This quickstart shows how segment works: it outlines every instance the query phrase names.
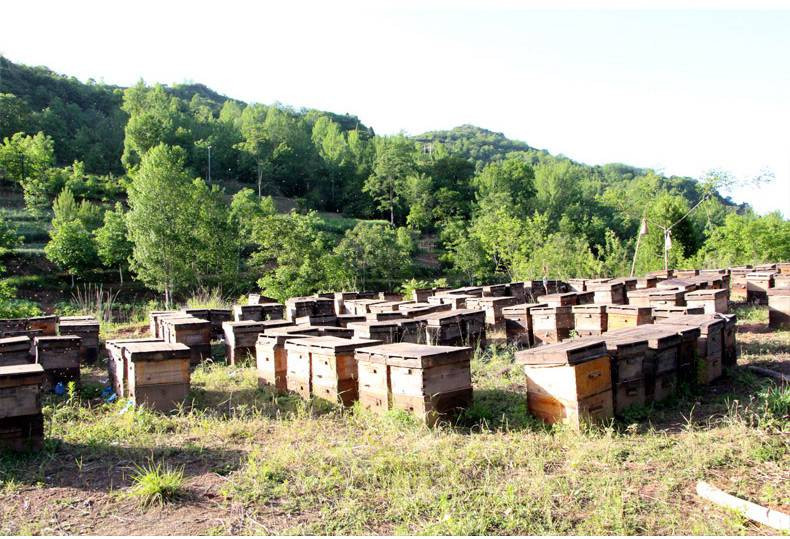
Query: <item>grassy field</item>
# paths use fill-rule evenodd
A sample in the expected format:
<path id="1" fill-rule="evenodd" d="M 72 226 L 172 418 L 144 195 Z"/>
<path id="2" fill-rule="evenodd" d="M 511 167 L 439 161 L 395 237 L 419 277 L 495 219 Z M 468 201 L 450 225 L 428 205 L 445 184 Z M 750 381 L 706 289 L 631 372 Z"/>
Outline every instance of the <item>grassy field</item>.
<path id="1" fill-rule="evenodd" d="M 700 393 L 687 393 L 655 409 L 637 411 L 627 420 L 577 431 L 543 426 L 527 413 L 522 376 L 508 348 L 482 350 L 473 361 L 475 405 L 455 423 L 428 430 L 400 412 L 378 417 L 356 408 L 348 410 L 258 389 L 254 370 L 209 363 L 195 371 L 190 405 L 178 413 L 165 415 L 131 407 L 124 402 L 106 404 L 98 396 L 103 373 L 99 368 L 85 370 L 83 389 L 62 397 L 46 396 L 46 448 L 39 455 L 3 456 L 0 462 L 0 534 L 602 534 L 769 534 L 775 531 L 749 522 L 734 513 L 720 510 L 694 495 L 694 482 L 701 478 L 731 493 L 782 511 L 790 510 L 788 436 L 790 392 L 754 375 L 742 365 L 759 364 L 787 372 L 790 361 L 790 332 L 767 332 L 765 309 L 744 312 L 739 327 L 740 366 Z M 129 335 L 130 326 L 113 329 Z"/>

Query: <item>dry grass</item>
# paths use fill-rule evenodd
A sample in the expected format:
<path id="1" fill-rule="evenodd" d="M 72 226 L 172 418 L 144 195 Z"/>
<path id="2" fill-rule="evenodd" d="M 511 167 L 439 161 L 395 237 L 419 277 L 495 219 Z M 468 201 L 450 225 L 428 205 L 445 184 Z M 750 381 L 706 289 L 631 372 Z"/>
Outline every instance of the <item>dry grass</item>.
<path id="1" fill-rule="evenodd" d="M 692 493 L 695 480 L 703 479 L 756 502 L 788 511 L 788 392 L 740 367 L 700 394 L 688 394 L 650 412 L 650 421 L 615 422 L 578 432 L 544 426 L 528 415 L 523 396 L 523 378 L 514 364 L 511 350 L 500 348 L 479 353 L 474 362 L 475 404 L 457 423 L 428 430 L 400 412 L 378 417 L 357 408 L 346 410 L 257 388 L 254 370 L 214 364 L 201 367 L 194 373 L 192 400 L 179 414 L 166 415 L 88 399 L 89 387 L 69 403 L 48 396 L 46 406 L 48 445 L 37 456 L 1 458 L 0 533 L 92 533 L 437 534 L 763 534 L 773 532 L 702 502 Z M 190 494 L 162 507 L 142 508 L 126 495 L 135 489 L 134 472 L 147 461 L 183 471 L 183 489 Z M 745 362 L 778 365 L 776 349 L 787 353 L 787 333 L 740 333 Z"/>

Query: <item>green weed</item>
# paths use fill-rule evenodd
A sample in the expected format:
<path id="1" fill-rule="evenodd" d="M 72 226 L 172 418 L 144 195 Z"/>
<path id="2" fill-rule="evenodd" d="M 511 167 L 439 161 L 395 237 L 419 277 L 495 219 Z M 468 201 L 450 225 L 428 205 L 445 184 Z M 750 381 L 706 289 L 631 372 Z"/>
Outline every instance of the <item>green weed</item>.
<path id="1" fill-rule="evenodd" d="M 152 462 L 142 466 L 137 466 L 135 472 L 132 477 L 133 485 L 130 490 L 130 495 L 139 499 L 140 504 L 144 507 L 149 507 L 156 504 L 160 505 L 174 501 L 183 494 L 183 485 L 184 481 L 183 468 L 172 468 L 160 462 L 154 465 Z"/>

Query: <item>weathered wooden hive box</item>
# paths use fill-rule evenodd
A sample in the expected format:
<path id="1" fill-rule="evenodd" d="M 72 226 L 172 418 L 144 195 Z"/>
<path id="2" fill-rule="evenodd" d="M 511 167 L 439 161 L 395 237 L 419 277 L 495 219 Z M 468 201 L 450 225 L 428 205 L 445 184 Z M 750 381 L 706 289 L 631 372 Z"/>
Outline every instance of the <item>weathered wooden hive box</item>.
<path id="1" fill-rule="evenodd" d="M 451 311 L 451 306 L 447 304 L 434 305 L 427 303 L 411 303 L 409 304 L 404 304 L 399 307 L 399 312 L 406 317 L 411 318 L 415 318 L 436 312 Z"/>
<path id="2" fill-rule="evenodd" d="M 251 305 L 235 305 L 233 308 L 234 319 L 237 321 L 250 320 L 256 321 L 271 320 L 281 320 L 285 318 L 285 306 L 279 303 L 262 303 Z"/>
<path id="3" fill-rule="evenodd" d="M 427 299 L 427 302 L 432 305 L 446 304 L 450 305 L 452 310 L 462 309 L 467 308 L 467 300 L 475 298 L 477 296 L 467 295 L 450 294 L 444 295 L 432 296 Z"/>
<path id="4" fill-rule="evenodd" d="M 594 294 L 593 303 L 602 305 L 625 304 L 626 302 L 626 292 L 625 283 L 610 281 L 609 282 L 593 285 L 592 287 L 588 287 L 588 291 L 592 291 Z"/>
<path id="5" fill-rule="evenodd" d="M 191 364 L 194 368 L 201 362 L 206 359 L 211 358 L 211 324 L 209 320 L 202 319 L 189 316 L 183 317 L 170 317 L 163 319 L 164 328 L 164 341 L 171 343 L 180 343 L 189 347 L 191 355 Z"/>
<path id="6" fill-rule="evenodd" d="M 219 338 L 223 336 L 222 324 L 225 322 L 232 321 L 233 317 L 232 309 L 227 309 L 213 308 L 209 310 L 209 319 L 211 323 L 212 335 L 215 338 Z"/>
<path id="7" fill-rule="evenodd" d="M 277 301 L 276 299 L 263 295 L 259 293 L 248 293 L 248 299 L 247 303 L 251 305 L 255 304 L 264 303 L 276 303 Z"/>
<path id="8" fill-rule="evenodd" d="M 288 367 L 285 343 L 290 339 L 296 339 L 318 335 L 309 330 L 308 334 L 278 332 L 278 329 L 273 329 L 264 334 L 260 334 L 256 343 L 256 362 L 259 387 L 270 386 L 282 391 L 287 391 L 287 375 Z M 289 328 L 280 328 L 284 330 Z"/>
<path id="9" fill-rule="evenodd" d="M 495 285 L 487 285 L 482 287 L 482 297 L 498 297 L 505 296 L 507 292 L 507 284 L 497 284 Z"/>
<path id="10" fill-rule="evenodd" d="M 309 316 L 328 316 L 335 315 L 334 299 L 310 296 L 312 297 L 302 297 L 290 298 L 286 301 L 285 310 L 287 319 L 293 321 L 298 317 Z M 360 314 L 355 312 L 354 314 Z"/>
<path id="11" fill-rule="evenodd" d="M 675 269 L 674 272 L 674 276 L 681 279 L 685 278 L 692 277 L 699 275 L 699 269 Z"/>
<path id="12" fill-rule="evenodd" d="M 650 299 L 649 295 L 657 290 L 654 286 L 653 288 L 644 288 L 626 292 L 627 302 L 628 305 L 642 307 L 650 307 Z"/>
<path id="13" fill-rule="evenodd" d="M 357 350 L 360 361 L 374 363 L 369 355 L 382 356 L 389 371 L 390 390 L 392 399 L 392 408 L 410 412 L 429 425 L 434 425 L 439 419 L 454 415 L 471 404 L 473 397 L 470 362 L 472 354 L 472 347 L 434 346 L 409 343 L 398 343 Z M 383 378 L 378 371 L 378 384 L 375 389 L 381 395 Z M 364 384 L 373 377 L 366 376 Z"/>
<path id="14" fill-rule="evenodd" d="M 652 278 L 656 278 L 657 283 L 665 280 L 673 278 L 675 274 L 673 269 L 669 269 L 667 270 L 661 270 L 647 273 L 645 277 Z"/>
<path id="15" fill-rule="evenodd" d="M 402 305 L 406 305 L 418 303 L 414 301 L 408 300 L 402 300 L 398 301 L 383 301 L 383 302 L 370 305 L 369 308 L 370 313 L 397 312 L 399 312 L 399 307 Z"/>
<path id="16" fill-rule="evenodd" d="M 590 290 L 583 292 L 576 292 L 576 300 L 575 305 L 586 305 L 595 303 L 595 291 Z"/>
<path id="17" fill-rule="evenodd" d="M 80 337 L 80 356 L 82 361 L 86 363 L 95 363 L 98 358 L 100 325 L 98 321 L 91 317 L 88 319 L 77 319 L 66 317 L 62 317 L 59 322 L 58 331 L 60 335 L 76 335 Z"/>
<path id="18" fill-rule="evenodd" d="M 767 294 L 768 290 L 772 288 L 774 284 L 774 273 L 768 272 L 753 272 L 746 275 L 747 285 L 746 296 L 747 302 L 764 305 L 768 303 L 768 298 Z"/>
<path id="19" fill-rule="evenodd" d="M 550 307 L 571 306 L 576 305 L 578 293 L 572 292 L 568 292 L 566 293 L 557 293 L 541 295 L 537 298 L 537 302 L 546 304 Z"/>
<path id="20" fill-rule="evenodd" d="M 0 450 L 18 451 L 33 450 L 39 450 L 43 447 L 44 427 L 40 395 L 42 385 L 45 379 L 44 371 L 41 365 L 35 364 L 0 366 Z"/>
<path id="21" fill-rule="evenodd" d="M 526 376 L 528 409 L 535 416 L 548 423 L 566 422 L 577 428 L 583 420 L 604 420 L 613 416 L 613 399 L 610 360 L 605 343 L 601 341 L 573 340 L 517 352 L 516 361 L 522 365 Z"/>
<path id="22" fill-rule="evenodd" d="M 656 277 L 647 276 L 643 278 L 636 278 L 636 284 L 635 289 L 638 290 L 648 289 L 655 288 L 658 281 Z M 628 293 L 631 290 L 627 290 Z"/>
<path id="23" fill-rule="evenodd" d="M 461 312 L 457 311 L 433 312 L 413 319 L 422 323 L 425 334 L 423 342 L 430 345 L 453 346 L 459 346 L 464 344 L 466 336 L 464 329 L 464 322 Z"/>
<path id="24" fill-rule="evenodd" d="M 387 351 L 394 347 L 390 344 L 385 345 L 366 347 L 355 350 L 355 358 L 357 363 L 358 381 L 358 399 L 363 408 L 380 413 L 392 409 L 389 368 L 387 364 L 388 355 Z M 394 349 L 399 349 L 403 346 L 398 346 Z"/>
<path id="25" fill-rule="evenodd" d="M 768 272 L 775 273 L 777 270 L 777 264 L 775 263 L 768 263 L 764 264 L 756 265 L 755 270 L 757 272 Z"/>
<path id="26" fill-rule="evenodd" d="M 149 314 L 149 321 L 150 335 L 155 338 L 162 338 L 160 332 L 161 330 L 160 319 L 167 316 L 177 316 L 181 314 L 179 311 L 172 310 L 170 311 L 151 311 Z"/>
<path id="27" fill-rule="evenodd" d="M 352 323 L 346 326 L 354 331 L 354 338 L 358 339 L 377 340 L 386 343 L 399 342 L 399 326 L 393 321 L 366 321 Z"/>
<path id="28" fill-rule="evenodd" d="M 506 333 L 505 320 L 502 312 L 504 308 L 518 304 L 519 300 L 515 297 L 511 296 L 493 296 L 467 300 L 467 309 L 483 310 L 485 313 L 485 319 L 487 334 L 490 339 L 497 339 L 506 340 Z"/>
<path id="29" fill-rule="evenodd" d="M 538 308 L 547 307 L 546 303 L 523 303 L 502 308 L 502 315 L 505 321 L 506 333 L 507 341 L 518 346 L 532 346 L 534 342 L 533 337 L 532 310 Z"/>
<path id="30" fill-rule="evenodd" d="M 401 301 L 404 299 L 401 293 L 394 292 L 390 292 L 384 291 L 378 293 L 378 298 L 386 302 L 397 301 Z"/>
<path id="31" fill-rule="evenodd" d="M 704 314 L 704 307 L 698 306 L 657 306 L 652 308 L 653 318 L 654 322 L 657 320 L 669 318 L 675 316 L 681 316 L 689 314 Z"/>
<path id="32" fill-rule="evenodd" d="M 368 299 L 358 299 L 345 301 L 345 306 L 350 314 L 360 315 L 364 315 L 370 312 L 370 306 L 376 304 L 385 302 L 380 299 L 366 298 Z"/>
<path id="33" fill-rule="evenodd" d="M 736 328 L 737 322 L 737 316 L 734 314 L 727 314 L 717 313 L 717 317 L 723 320 L 724 324 L 723 333 L 723 356 L 722 363 L 724 367 L 731 367 L 737 364 Z"/>
<path id="34" fill-rule="evenodd" d="M 730 292 L 740 297 L 745 297 L 747 293 L 747 275 L 755 270 L 750 266 L 729 267 L 730 275 Z"/>
<path id="35" fill-rule="evenodd" d="M 586 291 L 586 279 L 577 278 L 579 279 L 569 279 L 568 282 L 569 287 L 572 292 L 582 292 Z"/>
<path id="36" fill-rule="evenodd" d="M 614 413 L 622 416 L 626 410 L 635 406 L 642 406 L 649 403 L 653 398 L 654 379 L 651 378 L 648 343 L 646 339 L 640 336 L 623 334 L 623 332 L 631 331 L 636 328 L 627 328 L 608 333 L 603 336 L 611 362 Z M 590 337 L 591 341 L 598 337 Z"/>
<path id="37" fill-rule="evenodd" d="M 658 289 L 648 294 L 649 303 L 651 307 L 678 306 L 685 306 L 685 301 L 684 296 L 686 292 L 680 289 L 670 289 L 658 290 Z"/>
<path id="38" fill-rule="evenodd" d="M 357 339 L 347 339 L 328 336 L 326 337 L 308 337 L 286 341 L 285 346 L 287 353 L 287 372 L 286 376 L 287 390 L 298 393 L 303 399 L 309 399 L 311 395 L 335 403 L 339 402 L 348 407 L 358 399 L 357 374 L 357 366 L 353 351 L 358 348 L 380 344 L 380 341 Z"/>
<path id="39" fill-rule="evenodd" d="M 49 315 L 47 316 L 42 316 L 32 317 L 28 319 L 28 329 L 34 331 L 40 331 L 40 336 L 53 336 L 57 335 L 57 329 L 59 318 L 57 315 Z"/>
<path id="40" fill-rule="evenodd" d="M 790 289 L 790 275 L 786 274 L 777 274 L 774 278 L 774 288 L 779 289 Z"/>
<path id="41" fill-rule="evenodd" d="M 637 289 L 637 285 L 638 279 L 634 277 L 624 277 L 622 278 L 618 278 L 611 281 L 612 284 L 622 284 L 625 288 L 623 296 L 624 300 L 626 299 L 625 294 L 628 291 Z"/>
<path id="42" fill-rule="evenodd" d="M 338 315 L 351 314 L 349 310 L 346 307 L 345 302 L 348 301 L 353 300 L 358 298 L 358 292 L 354 291 L 345 291 L 343 292 L 334 292 L 333 296 L 334 306 L 335 313 Z"/>
<path id="43" fill-rule="evenodd" d="M 20 319 L 4 319 L 0 320 L 0 338 L 22 336 L 27 336 L 32 337 L 29 333 L 28 323 L 27 319 L 22 318 Z"/>
<path id="44" fill-rule="evenodd" d="M 622 328 L 633 327 L 653 323 L 652 313 L 652 309 L 649 307 L 630 305 L 613 305 L 607 307 L 607 321 L 608 331 Z"/>
<path id="45" fill-rule="evenodd" d="M 702 307 L 705 314 L 724 313 L 728 313 L 728 291 L 725 289 L 706 289 L 685 293 L 685 303 L 689 307 Z"/>
<path id="46" fill-rule="evenodd" d="M 546 344 L 557 343 L 570 337 L 571 332 L 574 328 L 574 317 L 571 306 L 557 306 L 553 307 L 532 308 L 531 312 L 533 336 L 535 344 Z"/>
<path id="47" fill-rule="evenodd" d="M 656 401 L 663 401 L 676 393 L 678 377 L 679 351 L 681 343 L 681 336 L 671 328 L 653 325 L 647 325 L 625 330 L 620 334 L 646 340 L 648 345 L 648 352 L 645 359 L 644 368 L 644 376 L 647 383 L 646 393 Z"/>
<path id="48" fill-rule="evenodd" d="M 790 289 L 783 289 L 775 288 L 768 291 L 767 296 L 769 315 L 769 327 L 772 329 L 790 329 Z"/>
<path id="49" fill-rule="evenodd" d="M 724 339 L 724 321 L 714 315 L 690 315 L 659 321 L 658 324 L 665 325 L 677 324 L 687 326 L 697 327 L 701 332 L 697 342 L 696 382 L 701 385 L 708 384 L 722 375 L 722 367 Z"/>
<path id="50" fill-rule="evenodd" d="M 413 290 L 412 294 L 412 298 L 413 302 L 418 303 L 422 303 L 426 302 L 429 297 L 433 295 L 433 290 L 430 288 L 419 288 Z"/>
<path id="51" fill-rule="evenodd" d="M 188 346 L 180 343 L 152 342 L 124 344 L 123 351 L 127 359 L 127 373 L 128 395 L 138 405 L 144 405 L 152 409 L 164 412 L 172 411 L 185 401 L 190 389 L 190 362 L 191 354 Z"/>
<path id="52" fill-rule="evenodd" d="M 299 325 L 333 326 L 339 327 L 339 321 L 337 316 L 333 315 L 308 315 L 306 316 L 296 317 L 293 322 Z"/>
<path id="53" fill-rule="evenodd" d="M 354 330 L 350 328 L 344 328 L 336 326 L 311 326 L 317 328 L 319 332 L 319 336 L 331 336 L 349 339 L 353 338 Z"/>
<path id="54" fill-rule="evenodd" d="M 15 337 L 0 338 L 0 367 L 28 364 L 33 362 L 33 358 L 31 354 L 31 348 L 32 342 L 29 336 L 19 336 Z"/>
<path id="55" fill-rule="evenodd" d="M 284 320 L 271 320 L 269 321 L 250 321 L 228 322 L 223 323 L 223 329 L 226 352 L 226 360 L 228 364 L 233 365 L 250 355 L 254 354 L 254 348 L 259 334 L 271 328 L 293 325 L 289 322 Z"/>
<path id="56" fill-rule="evenodd" d="M 572 307 L 572 311 L 574 316 L 574 327 L 575 331 L 578 336 L 597 336 L 607 331 L 608 326 L 607 305 L 586 304 L 584 305 L 577 305 Z"/>
<path id="57" fill-rule="evenodd" d="M 46 376 L 45 388 L 53 387 L 59 382 L 66 384 L 71 381 L 79 382 L 80 378 L 80 363 L 81 337 L 74 335 L 63 335 L 51 337 L 38 337 L 34 338 L 35 362 L 43 366 Z"/>
<path id="58" fill-rule="evenodd" d="M 185 308 L 181 310 L 184 315 L 206 320 L 210 320 L 211 309 L 205 308 Z"/>
<path id="59" fill-rule="evenodd" d="M 476 286 L 467 286 L 469 287 L 464 287 L 442 291 L 435 294 L 440 296 L 443 295 L 461 295 L 477 297 L 482 297 L 482 287 Z"/>
<path id="60" fill-rule="evenodd" d="M 337 315 L 337 325 L 344 328 L 349 326 L 347 325 L 354 322 L 363 322 L 369 319 L 367 317 L 366 315 L 342 314 Z M 399 316 L 401 315 L 398 313 L 393 313 Z"/>
<path id="61" fill-rule="evenodd" d="M 518 303 L 524 303 L 526 300 L 526 290 L 524 282 L 511 282 L 506 285 L 505 296 L 511 296 L 516 298 Z"/>
<path id="62" fill-rule="evenodd" d="M 790 274 L 790 262 L 780 262 L 776 264 L 776 271 L 780 274 L 785 275 Z"/>
<path id="63" fill-rule="evenodd" d="M 107 363 L 109 381 L 110 385 L 117 396 L 122 397 L 127 396 L 128 392 L 128 372 L 127 359 L 124 354 L 124 348 L 127 344 L 138 343 L 165 342 L 163 340 L 150 337 L 149 338 L 125 339 L 120 339 L 110 340 L 105 343 L 105 347 L 107 351 Z"/>
<path id="64" fill-rule="evenodd" d="M 425 343 L 425 329 L 426 323 L 420 320 L 404 318 L 399 319 L 393 319 L 393 321 L 398 327 L 399 338 L 401 342 L 418 343 Z"/>
<path id="65" fill-rule="evenodd" d="M 403 312 L 397 311 L 390 311 L 388 312 L 384 312 L 368 313 L 365 315 L 358 315 L 363 319 L 359 321 L 382 321 L 401 320 L 406 318 Z M 346 315 L 349 316 L 358 316 L 356 315 Z"/>

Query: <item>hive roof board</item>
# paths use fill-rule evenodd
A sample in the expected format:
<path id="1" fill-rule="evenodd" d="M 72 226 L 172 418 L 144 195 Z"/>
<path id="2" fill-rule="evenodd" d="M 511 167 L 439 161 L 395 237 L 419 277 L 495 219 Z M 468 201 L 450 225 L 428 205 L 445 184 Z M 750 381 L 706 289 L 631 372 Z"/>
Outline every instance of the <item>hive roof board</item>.
<path id="1" fill-rule="evenodd" d="M 426 369 L 436 366 L 466 361 L 471 359 L 472 347 L 440 346 L 402 342 L 368 347 L 356 350 L 355 357 L 359 360 L 383 363 L 393 366 Z"/>
<path id="2" fill-rule="evenodd" d="M 605 342 L 601 339 L 588 340 L 584 339 L 575 339 L 553 344 L 544 345 L 516 353 L 516 360 L 518 364 L 533 365 L 575 365 L 607 355 L 607 348 Z"/>
<path id="3" fill-rule="evenodd" d="M 351 338 L 344 338 L 332 336 L 318 336 L 316 337 L 307 337 L 292 341 L 287 341 L 286 348 L 290 345 L 297 345 L 301 347 L 317 348 L 330 350 L 336 353 L 355 350 L 360 347 L 377 345 L 383 342 L 378 340 Z"/>
<path id="4" fill-rule="evenodd" d="M 126 354 L 130 361 L 157 361 L 173 359 L 190 359 L 191 352 L 189 347 L 180 343 L 152 342 L 140 342 L 136 343 L 130 343 L 123 346 Z"/>
<path id="5" fill-rule="evenodd" d="M 43 382 L 45 369 L 39 364 L 34 364 L 26 364 L 6 366 L 0 367 L 0 388 L 13 387 L 36 384 Z"/>

